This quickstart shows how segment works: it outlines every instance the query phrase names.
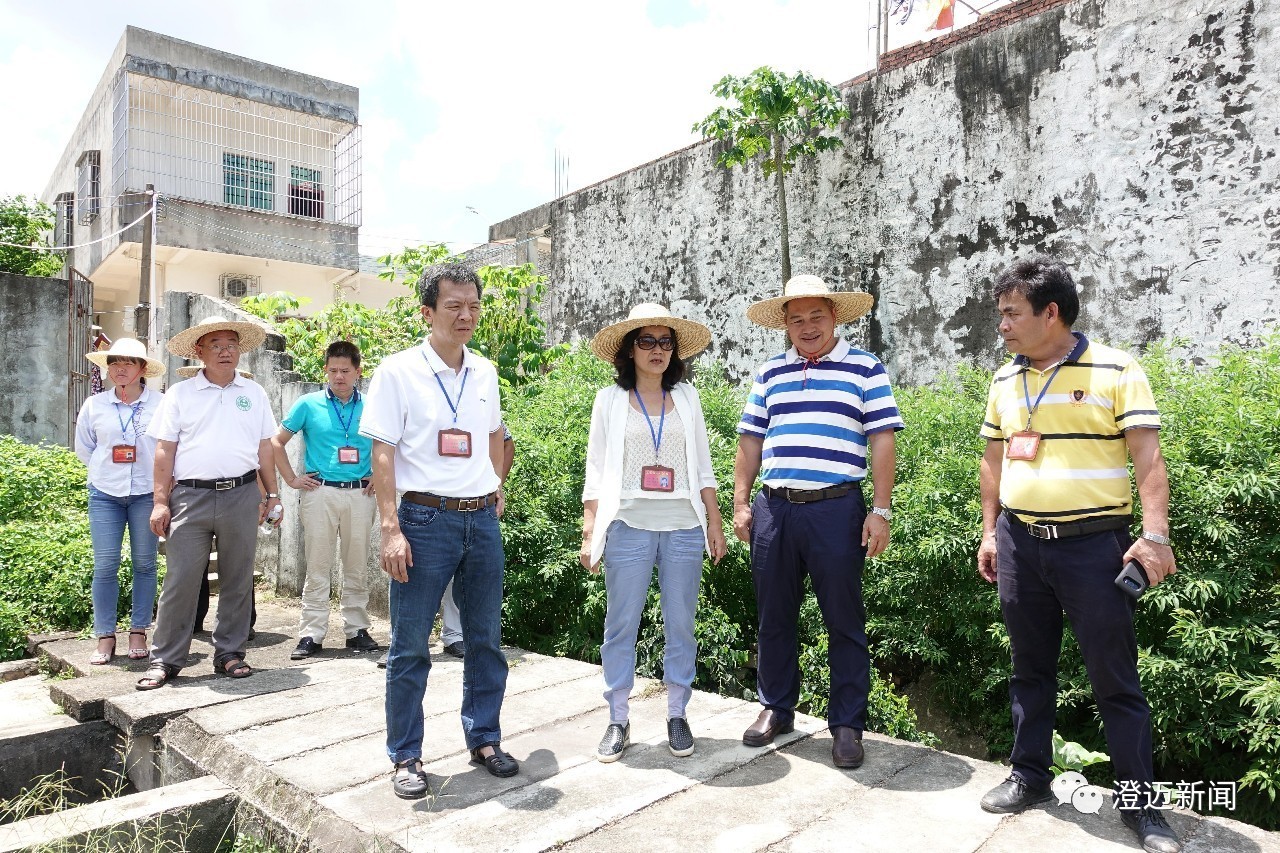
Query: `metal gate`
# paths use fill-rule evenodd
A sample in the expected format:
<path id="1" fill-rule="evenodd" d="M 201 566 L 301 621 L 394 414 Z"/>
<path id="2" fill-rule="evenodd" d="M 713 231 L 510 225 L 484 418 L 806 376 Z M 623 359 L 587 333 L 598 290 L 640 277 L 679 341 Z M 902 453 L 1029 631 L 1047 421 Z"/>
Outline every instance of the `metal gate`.
<path id="1" fill-rule="evenodd" d="M 68 446 L 74 446 L 74 440 L 77 417 L 81 407 L 90 394 L 91 386 L 91 365 L 85 356 L 92 349 L 93 337 L 92 323 L 93 291 L 93 282 L 72 267 L 68 272 L 68 319 L 67 352 L 69 369 L 67 406 Z"/>

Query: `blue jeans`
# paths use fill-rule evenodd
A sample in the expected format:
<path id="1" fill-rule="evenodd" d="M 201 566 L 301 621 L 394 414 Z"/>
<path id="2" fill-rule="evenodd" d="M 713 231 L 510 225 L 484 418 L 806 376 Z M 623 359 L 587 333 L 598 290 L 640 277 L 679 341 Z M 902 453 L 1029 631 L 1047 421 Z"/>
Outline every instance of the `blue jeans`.
<path id="1" fill-rule="evenodd" d="M 702 569 L 705 537 L 701 527 L 661 532 L 634 529 L 621 520 L 611 522 L 605 536 L 604 569 L 607 597 L 607 609 L 601 655 L 606 688 L 604 695 L 610 706 L 611 723 L 628 721 L 628 699 L 634 684 L 637 634 L 655 564 L 658 571 L 664 634 L 663 680 L 668 690 L 668 717 L 684 717 L 695 675 L 697 650 L 694 628 Z"/>
<path id="2" fill-rule="evenodd" d="M 116 628 L 122 541 L 124 532 L 128 526 L 132 563 L 132 609 L 130 621 L 131 629 L 142 630 L 150 627 L 157 585 L 156 570 L 157 538 L 150 528 L 149 520 L 153 505 L 152 493 L 118 497 L 103 493 L 90 484 L 88 488 L 88 514 L 94 558 L 94 568 L 92 584 L 93 630 L 96 637 L 114 636 Z"/>
<path id="3" fill-rule="evenodd" d="M 449 511 L 402 501 L 398 512 L 399 524 L 409 546 L 413 563 L 408 569 L 408 582 L 390 584 L 391 639 L 386 670 L 387 755 L 397 763 L 421 758 L 424 728 L 423 703 L 430 667 L 429 636 L 446 587 L 452 579 L 466 644 L 461 711 L 461 720 L 468 750 L 501 742 L 500 715 L 509 667 L 500 645 L 504 555 L 499 522 L 492 507 L 471 512 Z"/>

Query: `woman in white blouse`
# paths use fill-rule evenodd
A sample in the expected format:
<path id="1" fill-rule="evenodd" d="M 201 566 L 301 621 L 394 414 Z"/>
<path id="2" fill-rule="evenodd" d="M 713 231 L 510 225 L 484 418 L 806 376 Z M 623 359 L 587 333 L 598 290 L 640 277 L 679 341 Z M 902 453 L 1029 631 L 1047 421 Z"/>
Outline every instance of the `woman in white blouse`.
<path id="1" fill-rule="evenodd" d="M 116 649 L 116 626 L 122 539 L 127 526 L 132 560 L 132 599 L 128 657 L 136 661 L 148 658 L 147 630 L 151 623 L 157 582 L 156 575 L 157 536 L 151 531 L 149 520 L 153 505 L 153 475 L 155 440 L 145 434 L 163 395 L 146 387 L 145 380 L 164 374 L 164 362 L 148 357 L 145 346 L 134 338 L 117 339 L 107 351 L 88 353 L 87 358 L 102 368 L 115 387 L 88 398 L 80 410 L 76 425 L 75 452 L 88 468 L 88 512 L 94 556 L 94 571 L 92 584 L 93 630 L 99 644 L 89 663 L 97 665 L 109 663 Z"/>
<path id="2" fill-rule="evenodd" d="M 641 304 L 632 309 L 627 320 L 604 328 L 592 341 L 592 352 L 616 368 L 615 383 L 597 392 L 591 419 L 584 493 L 584 520 L 581 562 L 590 572 L 598 572 L 603 557 L 608 606 L 601 655 L 611 720 L 597 750 L 601 762 L 617 761 L 629 743 L 628 698 L 634 683 L 637 633 L 653 571 L 657 565 L 665 639 L 663 679 L 668 691 L 668 746 L 674 756 L 688 756 L 695 748 L 685 714 L 697 663 L 694 624 L 705 548 L 717 564 L 727 551 L 703 413 L 697 391 L 684 381 L 684 360 L 702 352 L 710 342 L 710 331 L 702 324 L 673 316 L 663 305 Z"/>

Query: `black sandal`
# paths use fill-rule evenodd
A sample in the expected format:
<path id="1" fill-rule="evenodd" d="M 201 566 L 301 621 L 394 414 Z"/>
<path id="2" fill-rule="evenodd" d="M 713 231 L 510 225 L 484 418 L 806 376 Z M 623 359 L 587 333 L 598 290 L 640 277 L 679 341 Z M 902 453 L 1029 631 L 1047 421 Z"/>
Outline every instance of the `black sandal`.
<path id="1" fill-rule="evenodd" d="M 518 762 L 502 750 L 498 743 L 483 744 L 470 751 L 471 763 L 483 765 L 491 775 L 501 778 L 506 778 L 516 775 L 519 770 Z M 492 746 L 493 754 L 487 756 L 482 755 L 482 749 L 486 746 Z"/>
<path id="2" fill-rule="evenodd" d="M 394 764 L 393 777 L 393 791 L 398 798 L 411 800 L 420 799 L 428 795 L 430 791 L 427 775 L 420 766 L 421 762 L 418 757 Z M 408 770 L 403 775 L 401 770 Z"/>
<path id="3" fill-rule="evenodd" d="M 225 659 L 221 662 L 214 665 L 214 670 L 217 674 L 233 678 L 245 678 L 254 674 L 254 669 L 241 658 L 232 656 Z"/>
<path id="4" fill-rule="evenodd" d="M 161 687 L 177 676 L 181 668 L 159 662 L 152 662 L 141 679 L 137 680 L 136 689 L 140 691 L 151 690 Z"/>

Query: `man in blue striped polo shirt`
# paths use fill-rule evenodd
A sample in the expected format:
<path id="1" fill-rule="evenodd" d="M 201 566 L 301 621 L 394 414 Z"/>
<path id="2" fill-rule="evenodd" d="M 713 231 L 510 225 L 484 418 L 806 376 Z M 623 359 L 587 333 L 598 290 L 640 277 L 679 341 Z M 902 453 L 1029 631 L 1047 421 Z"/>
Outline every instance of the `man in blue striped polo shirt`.
<path id="1" fill-rule="evenodd" d="M 871 682 L 862 588 L 864 560 L 882 553 L 889 543 L 890 497 L 894 481 L 895 432 L 903 426 L 884 367 L 873 354 L 854 348 L 835 334 L 835 327 L 859 318 L 872 308 L 872 296 L 861 292 L 834 292 L 817 276 L 800 275 L 787 282 L 782 296 L 753 303 L 746 315 L 759 326 L 786 330 L 793 347 L 759 367 L 738 430 L 740 436 L 735 466 L 734 527 L 736 535 L 751 546 L 753 578 L 759 613 L 757 689 L 763 711 L 742 738 L 747 746 L 764 746 L 791 730 L 800 691 L 797 628 L 805 574 L 809 574 L 829 635 L 830 693 L 828 720 L 833 739 L 833 763 L 840 768 L 856 768 L 863 763 L 862 737 Z M 873 508 L 868 514 L 860 484 L 872 459 Z M 752 503 L 750 494 L 758 474 L 764 486 Z"/>

